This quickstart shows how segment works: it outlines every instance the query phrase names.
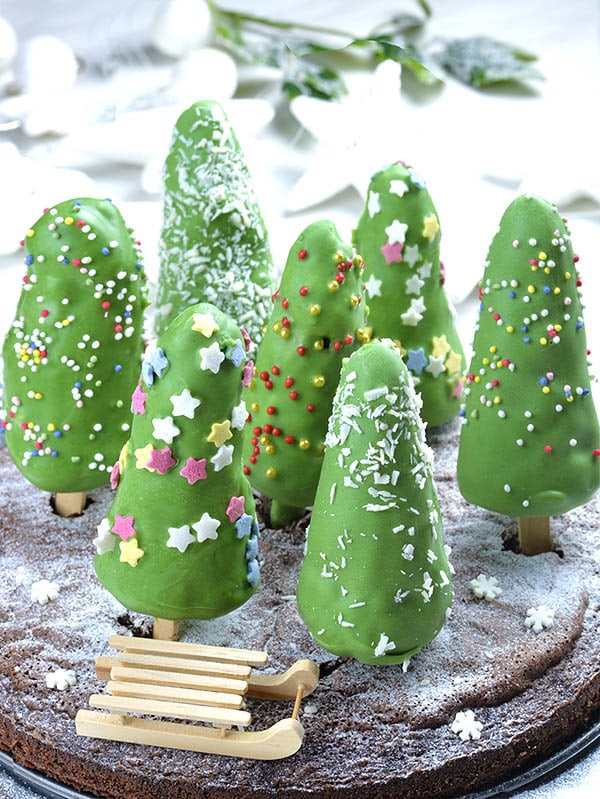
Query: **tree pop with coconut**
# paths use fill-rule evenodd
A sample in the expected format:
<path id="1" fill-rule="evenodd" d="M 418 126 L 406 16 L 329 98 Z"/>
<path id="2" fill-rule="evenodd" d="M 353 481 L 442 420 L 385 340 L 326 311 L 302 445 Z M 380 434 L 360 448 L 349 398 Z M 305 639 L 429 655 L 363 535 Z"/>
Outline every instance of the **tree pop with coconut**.
<path id="1" fill-rule="evenodd" d="M 6 442 L 14 462 L 31 483 L 46 491 L 55 492 L 56 511 L 66 516 L 83 510 L 86 492 L 109 482 L 110 473 L 124 440 L 128 437 L 131 420 L 130 396 L 137 380 L 142 352 L 142 316 L 146 304 L 145 281 L 139 247 L 115 205 L 108 199 L 81 198 L 62 202 L 49 208 L 26 233 L 24 241 L 26 271 L 15 317 L 4 342 L 4 421 Z"/>
<path id="2" fill-rule="evenodd" d="M 519 518 L 521 551 L 531 554 L 552 549 L 549 518 L 589 501 L 600 484 L 600 433 L 590 385 L 587 346 L 576 265 L 569 232 L 556 207 L 538 196 L 520 195 L 507 207 L 490 247 L 482 282 L 479 316 L 473 343 L 473 356 L 466 374 L 458 464 L 459 488 L 467 500 L 483 507 Z"/>
<path id="3" fill-rule="evenodd" d="M 259 582 L 258 531 L 252 492 L 241 466 L 241 439 L 248 412 L 240 397 L 243 385 L 249 381 L 252 367 L 247 361 L 248 337 L 232 319 L 210 304 L 198 304 L 183 311 L 147 352 L 142 367 L 142 377 L 133 394 L 134 417 L 130 439 L 125 444 L 112 478 L 117 491 L 108 514 L 97 530 L 95 568 L 101 582 L 126 608 L 153 616 L 161 623 L 189 618 L 209 619 L 226 613 L 246 602 Z M 159 637 L 175 637 L 176 624 L 168 634 L 154 632 Z"/>
<path id="4" fill-rule="evenodd" d="M 328 651 L 373 665 L 397 664 L 411 657 L 440 632 L 451 608 L 453 596 L 448 551 L 444 544 L 441 515 L 432 475 L 432 453 L 425 441 L 425 428 L 419 414 L 421 403 L 400 353 L 393 342 L 374 340 L 351 355 L 344 365 L 333 405 L 322 469 L 308 532 L 307 549 L 301 568 L 297 592 L 298 608 L 314 639 Z"/>
<path id="5" fill-rule="evenodd" d="M 440 259 L 440 226 L 437 212 L 423 178 L 412 168 L 399 161 L 374 174 L 369 185 L 366 204 L 354 234 L 354 243 L 365 259 L 367 279 L 365 286 L 369 308 L 369 321 L 374 337 L 388 337 L 397 342 L 423 401 L 422 417 L 429 425 L 437 426 L 457 416 L 460 407 L 461 376 L 464 366 L 464 355 L 455 324 L 455 315 L 445 291 L 443 271 Z"/>
<path id="6" fill-rule="evenodd" d="M 281 527 L 300 517 L 312 502 L 318 481 L 328 420 L 343 358 L 349 354 L 368 338 L 369 333 L 365 326 L 365 309 L 362 297 L 364 264 L 362 258 L 341 239 L 331 221 L 321 220 L 308 226 L 300 235 L 290 250 L 265 335 L 258 349 L 254 378 L 245 396 L 251 416 L 244 444 L 244 460 L 246 471 L 254 488 L 271 498 L 271 524 Z"/>
<path id="7" fill-rule="evenodd" d="M 267 232 L 252 184 L 252 179 L 241 148 L 223 108 L 216 101 L 204 100 L 194 104 L 182 113 L 176 123 L 164 168 L 163 222 L 159 244 L 159 269 L 154 327 L 157 334 L 161 333 L 175 316 L 188 306 L 201 301 L 213 303 L 247 329 L 253 341 L 258 343 L 271 308 L 270 299 L 274 288 L 273 265 Z"/>

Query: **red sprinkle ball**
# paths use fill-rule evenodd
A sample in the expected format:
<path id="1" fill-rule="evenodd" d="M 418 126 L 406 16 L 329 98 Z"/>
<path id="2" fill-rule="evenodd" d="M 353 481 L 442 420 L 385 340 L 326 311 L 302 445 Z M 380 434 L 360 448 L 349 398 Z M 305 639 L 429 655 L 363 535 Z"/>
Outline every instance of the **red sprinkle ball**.
<path id="1" fill-rule="evenodd" d="M 298 254 L 298 258 L 301 260 L 305 260 L 308 254 L 308 253 L 306 249 L 301 249 Z"/>

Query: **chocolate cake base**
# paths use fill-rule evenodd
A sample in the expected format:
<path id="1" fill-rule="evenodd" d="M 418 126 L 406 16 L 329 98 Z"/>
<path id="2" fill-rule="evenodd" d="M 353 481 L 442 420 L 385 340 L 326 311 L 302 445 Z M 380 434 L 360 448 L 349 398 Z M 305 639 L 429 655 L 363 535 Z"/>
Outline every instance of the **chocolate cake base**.
<path id="1" fill-rule="evenodd" d="M 556 551 L 529 558 L 516 552 L 516 521 L 466 504 L 458 492 L 455 479 L 457 428 L 453 423 L 432 434 L 438 492 L 454 569 L 455 602 L 452 615 L 440 635 L 404 667 L 373 667 L 329 655 L 314 643 L 297 614 L 294 593 L 301 560 L 307 519 L 287 531 L 263 529 L 261 543 L 262 585 L 247 605 L 219 620 L 181 623 L 180 640 L 265 650 L 269 653 L 269 670 L 282 671 L 298 658 L 311 657 L 321 665 L 321 680 L 315 692 L 304 700 L 300 716 L 306 734 L 300 752 L 282 761 L 255 761 L 110 742 L 76 736 L 75 715 L 92 694 L 105 690 L 93 671 L 97 655 L 113 654 L 106 644 L 111 633 L 150 635 L 152 619 L 124 610 L 98 582 L 93 571 L 93 539 L 112 498 L 109 489 L 93 491 L 83 516 L 66 520 L 54 514 L 49 496 L 28 485 L 10 461 L 6 450 L 0 451 L 0 745 L 16 762 L 81 791 L 111 799 L 315 799 L 449 797 L 483 789 L 553 754 L 586 729 L 600 707 L 600 513 L 598 500 L 551 521 Z M 255 729 L 267 727 L 291 711 L 280 704 L 249 699 Z M 480 738 L 463 740 L 452 727 L 456 714 L 469 708 L 481 724 Z M 503 592 L 493 600 L 477 598 L 468 583 L 481 573 L 496 578 Z M 554 610 L 554 624 L 536 633 L 524 624 L 529 609 L 540 606 Z M 77 683 L 63 692 L 46 687 L 46 675 L 60 668 L 75 671 Z M 59 595 L 42 605 L 31 599 L 31 585 L 43 578 L 58 583 Z"/>

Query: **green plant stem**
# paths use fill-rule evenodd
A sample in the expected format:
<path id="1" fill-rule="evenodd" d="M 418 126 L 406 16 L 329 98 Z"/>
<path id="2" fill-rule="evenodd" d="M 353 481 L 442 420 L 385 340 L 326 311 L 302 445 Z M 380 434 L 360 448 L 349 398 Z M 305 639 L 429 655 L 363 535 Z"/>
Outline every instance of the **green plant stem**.
<path id="1" fill-rule="evenodd" d="M 312 24 L 299 22 L 289 22 L 282 20 L 277 20 L 249 13 L 229 10 L 224 9 L 212 0 L 207 0 L 208 5 L 214 15 L 237 25 L 241 23 L 245 23 L 259 27 L 281 30 L 293 31 L 295 30 L 335 36 L 341 38 L 345 38 L 354 39 L 356 35 L 350 32 Z"/>

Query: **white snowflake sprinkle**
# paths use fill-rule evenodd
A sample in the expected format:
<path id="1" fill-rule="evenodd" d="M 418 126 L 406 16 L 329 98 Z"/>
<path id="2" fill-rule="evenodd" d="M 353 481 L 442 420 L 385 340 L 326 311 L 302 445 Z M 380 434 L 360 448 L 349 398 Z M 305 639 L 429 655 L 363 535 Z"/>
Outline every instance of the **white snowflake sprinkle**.
<path id="1" fill-rule="evenodd" d="M 34 582 L 31 587 L 31 597 L 32 601 L 37 602 L 41 605 L 44 605 L 57 598 L 60 591 L 60 587 L 58 583 L 49 581 L 45 579 L 41 579 L 41 580 Z"/>
<path id="2" fill-rule="evenodd" d="M 525 620 L 525 625 L 535 633 L 539 633 L 543 630 L 553 626 L 555 613 L 554 609 L 549 608 L 543 605 L 529 608 L 527 612 L 527 616 Z"/>
<path id="3" fill-rule="evenodd" d="M 77 679 L 75 671 L 59 668 L 52 672 L 47 673 L 46 678 L 46 688 L 62 691 L 76 685 Z"/>
<path id="4" fill-rule="evenodd" d="M 498 584 L 497 577 L 487 577 L 487 575 L 480 573 L 477 577 L 469 582 L 469 586 L 476 597 L 485 599 L 491 601 L 495 599 L 502 594 L 502 589 Z"/>
<path id="5" fill-rule="evenodd" d="M 458 734 L 461 740 L 466 741 L 470 739 L 475 740 L 479 739 L 481 736 L 482 723 L 476 720 L 473 710 L 469 710 L 463 711 L 458 711 L 451 726 L 452 732 Z"/>

